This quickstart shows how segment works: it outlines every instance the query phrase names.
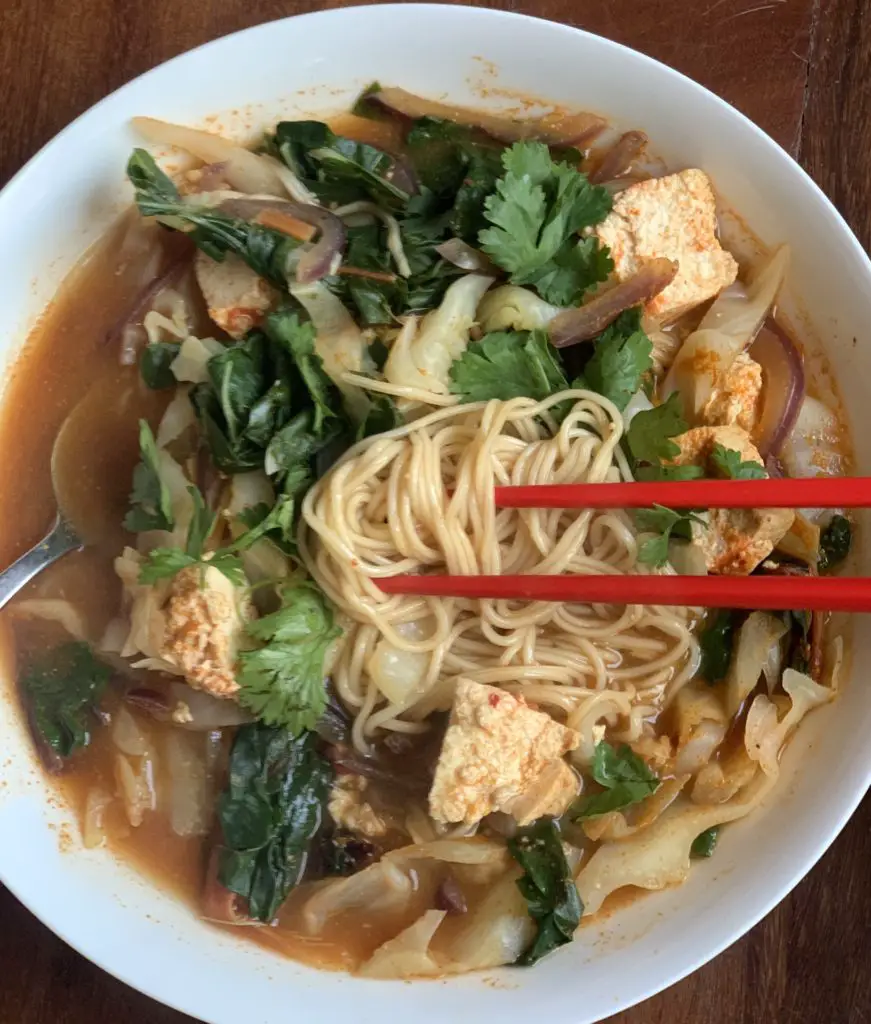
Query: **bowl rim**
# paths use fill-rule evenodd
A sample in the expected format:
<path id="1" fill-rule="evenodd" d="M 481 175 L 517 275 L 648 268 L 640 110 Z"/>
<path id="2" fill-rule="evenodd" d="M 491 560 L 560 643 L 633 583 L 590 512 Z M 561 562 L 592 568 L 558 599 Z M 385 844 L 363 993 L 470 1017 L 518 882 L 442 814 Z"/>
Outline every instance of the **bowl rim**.
<path id="1" fill-rule="evenodd" d="M 0 215 L 10 206 L 33 172 L 49 160 L 65 138 L 91 122 L 98 122 L 103 108 L 142 81 L 234 39 L 258 34 L 268 26 L 286 22 L 321 21 L 327 27 L 334 21 L 337 25 L 349 14 L 379 17 L 401 12 L 403 16 L 477 17 L 516 23 L 519 27 L 528 22 L 543 23 L 567 35 L 585 37 L 602 50 L 629 53 L 634 60 L 676 80 L 684 91 L 695 91 L 752 134 L 777 159 L 788 161 L 792 170 L 821 202 L 827 216 L 858 259 L 871 284 L 871 259 L 838 209 L 812 177 L 789 152 L 735 106 L 680 71 L 632 47 L 577 26 L 529 14 L 468 4 L 414 3 L 356 4 L 270 19 L 211 39 L 161 62 L 122 84 L 81 113 L 51 138 L 0 188 Z M 618 1000 L 609 1014 L 638 1005 L 686 978 L 741 939 L 778 905 L 814 867 L 837 838 L 871 787 L 871 758 L 869 754 L 865 780 L 849 795 L 842 795 L 841 810 L 831 830 L 820 836 L 801 859 L 801 864 L 727 934 L 676 967 L 663 971 L 662 978 L 637 987 L 627 999 Z M 76 938 L 59 922 L 46 920 L 33 910 L 24 885 L 0 875 L 0 881 L 29 912 L 70 947 L 111 976 L 156 1001 L 199 1020 L 193 994 L 189 1001 L 153 994 L 147 981 L 139 981 L 122 961 L 113 964 L 109 955 L 94 951 L 88 937 Z"/>

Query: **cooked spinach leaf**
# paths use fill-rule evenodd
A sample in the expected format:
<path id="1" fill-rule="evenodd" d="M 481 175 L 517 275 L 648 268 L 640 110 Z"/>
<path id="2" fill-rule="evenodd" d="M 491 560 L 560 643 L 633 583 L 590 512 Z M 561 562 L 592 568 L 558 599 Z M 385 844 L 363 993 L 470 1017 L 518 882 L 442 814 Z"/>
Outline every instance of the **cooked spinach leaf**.
<path id="1" fill-rule="evenodd" d="M 177 381 L 170 368 L 180 349 L 179 343 L 159 341 L 148 344 L 143 350 L 139 364 L 140 374 L 146 386 L 154 390 L 167 389 L 176 385 Z"/>
<path id="2" fill-rule="evenodd" d="M 327 699 L 324 681 L 324 659 L 328 647 L 341 631 L 334 623 L 332 612 L 320 590 L 312 583 L 288 583 L 281 588 L 279 610 L 248 624 L 248 634 L 263 645 L 259 648 L 240 652 L 240 668 L 237 675 L 240 703 L 267 724 L 281 726 L 296 734 L 313 727 L 324 711 Z"/>
<path id="3" fill-rule="evenodd" d="M 220 262 L 228 252 L 237 255 L 256 272 L 283 290 L 287 290 L 287 274 L 293 252 L 300 243 L 286 235 L 258 224 L 229 216 L 218 211 L 185 203 L 171 181 L 157 166 L 150 154 L 137 148 L 128 163 L 127 173 L 135 189 L 135 200 L 141 215 L 159 217 L 168 227 L 185 231 L 199 249 Z"/>
<path id="4" fill-rule="evenodd" d="M 523 966 L 530 966 L 555 949 L 572 941 L 583 912 L 583 907 L 563 850 L 559 830 L 552 818 L 543 818 L 526 827 L 518 829 L 515 835 L 507 840 L 508 851 L 525 872 L 516 884 L 527 903 L 528 912 L 537 925 L 537 934 L 533 942 L 516 962 Z"/>
<path id="5" fill-rule="evenodd" d="M 130 496 L 130 509 L 124 519 L 123 527 L 132 532 L 142 532 L 152 530 L 172 530 L 174 523 L 171 496 L 168 488 L 160 476 L 160 459 L 155 439 L 148 422 L 142 418 L 139 422 L 139 436 L 141 460 L 134 470 L 132 490 Z"/>
<path id="6" fill-rule="evenodd" d="M 80 642 L 66 644 L 47 653 L 25 672 L 20 682 L 34 725 L 40 736 L 51 749 L 61 757 L 66 758 L 90 743 L 94 708 L 111 676 L 111 669 L 94 657 L 88 644 Z"/>
<path id="7" fill-rule="evenodd" d="M 236 734 L 230 758 L 228 787 L 218 800 L 218 816 L 222 831 L 218 876 L 222 885 L 245 900 L 249 915 L 255 920 L 271 922 L 290 892 L 303 878 L 311 843 L 320 826 L 332 774 L 331 766 L 317 751 L 317 738 L 312 732 L 296 737 L 287 730 L 256 723 L 241 727 Z"/>
<path id="8" fill-rule="evenodd" d="M 711 857 L 718 842 L 721 826 L 713 826 L 700 834 L 693 842 L 690 850 L 691 856 L 699 858 L 707 858 Z"/>
<path id="9" fill-rule="evenodd" d="M 604 792 L 582 796 L 570 809 L 571 818 L 575 821 L 600 815 L 623 808 L 643 800 L 654 793 L 660 785 L 660 780 L 641 758 L 633 752 L 628 745 L 622 745 L 618 750 L 603 740 L 596 745 L 591 770 L 594 781 L 604 788 Z"/>
<path id="10" fill-rule="evenodd" d="M 348 203 L 363 198 L 370 198 L 392 208 L 401 208 L 409 200 L 409 193 L 392 181 L 395 164 L 393 157 L 371 145 L 336 135 L 325 123 L 313 121 L 285 121 L 277 124 L 272 144 L 285 164 L 324 202 Z"/>
<path id="11" fill-rule="evenodd" d="M 706 682 L 712 685 L 725 679 L 730 665 L 736 629 L 739 623 L 739 613 L 727 610 L 720 610 L 713 613 L 708 623 L 699 638 L 701 657 L 699 674 Z"/>
<path id="12" fill-rule="evenodd" d="M 834 515 L 829 523 L 822 532 L 820 539 L 820 551 L 818 569 L 821 574 L 829 573 L 842 561 L 846 558 L 849 553 L 852 541 L 852 526 L 849 519 L 842 515 Z"/>

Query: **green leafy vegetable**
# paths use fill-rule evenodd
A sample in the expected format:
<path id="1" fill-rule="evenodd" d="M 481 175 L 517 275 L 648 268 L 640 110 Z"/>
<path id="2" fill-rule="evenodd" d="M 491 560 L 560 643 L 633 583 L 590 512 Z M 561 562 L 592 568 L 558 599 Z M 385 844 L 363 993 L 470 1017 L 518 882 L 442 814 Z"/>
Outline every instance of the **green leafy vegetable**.
<path id="1" fill-rule="evenodd" d="M 625 311 L 597 337 L 593 354 L 584 369 L 583 378 L 588 388 L 609 399 L 622 411 L 640 387 L 643 378 L 652 368 L 652 344 L 641 327 L 641 309 L 637 308 Z"/>
<path id="2" fill-rule="evenodd" d="M 704 476 L 704 468 L 693 465 L 674 466 L 662 464 L 678 456 L 681 448 L 671 439 L 685 432 L 689 429 L 682 415 L 681 402 L 678 394 L 674 391 L 664 403 L 649 410 L 642 410 L 633 417 L 626 435 L 626 446 L 634 465 L 636 479 L 642 480 L 668 480 L 675 481 L 697 479 Z"/>
<path id="3" fill-rule="evenodd" d="M 263 502 L 242 511 L 238 518 L 248 529 L 234 543 L 234 550 L 245 550 L 261 539 L 267 538 L 275 544 L 287 555 L 294 556 L 296 552 L 295 530 L 296 524 L 296 503 L 292 495 L 285 494 L 280 496 L 272 507 Z"/>
<path id="4" fill-rule="evenodd" d="M 190 485 L 187 489 L 191 497 L 194 507 L 187 534 L 185 550 L 165 547 L 155 547 L 144 557 L 138 580 L 143 584 L 152 584 L 164 578 L 172 577 L 185 568 L 199 564 L 204 570 L 210 567 L 218 570 L 235 586 L 245 586 L 247 582 L 242 563 L 236 553 L 236 547 L 220 549 L 211 553 L 205 553 L 205 545 L 214 528 L 216 517 L 205 505 L 202 495 L 196 487 Z"/>
<path id="5" fill-rule="evenodd" d="M 598 242 L 593 238 L 580 243 L 576 237 L 578 232 L 601 221 L 611 210 L 611 197 L 605 188 L 592 185 L 584 174 L 567 164 L 554 162 L 546 145 L 534 142 L 519 142 L 503 153 L 504 176 L 496 183 L 496 191 L 485 200 L 485 216 L 491 225 L 479 233 L 481 247 L 500 266 L 507 270 L 515 284 L 533 284 L 547 301 L 562 304 L 578 303 L 588 289 L 606 278 L 613 266 L 610 258 L 598 253 Z"/>
<path id="6" fill-rule="evenodd" d="M 718 841 L 720 832 L 720 826 L 713 826 L 700 834 L 693 842 L 690 849 L 691 856 L 699 858 L 708 858 L 712 856 Z"/>
<path id="7" fill-rule="evenodd" d="M 486 401 L 492 399 L 508 400 L 517 397 L 529 397 L 540 400 L 568 387 L 567 381 L 545 331 L 537 330 L 530 332 L 491 332 L 478 342 L 471 343 L 462 357 L 454 361 L 450 369 L 451 391 L 462 396 L 465 402 Z"/>
<path id="8" fill-rule="evenodd" d="M 185 231 L 196 245 L 208 255 L 220 262 L 228 252 L 238 256 L 259 274 L 284 291 L 287 287 L 287 271 L 291 255 L 300 243 L 286 235 L 255 223 L 232 217 L 215 210 L 184 203 L 170 179 L 159 169 L 150 154 L 137 148 L 128 162 L 127 173 L 134 186 L 137 207 L 143 216 L 156 216 L 173 229 Z"/>
<path id="9" fill-rule="evenodd" d="M 822 532 L 820 539 L 820 551 L 818 569 L 821 574 L 827 573 L 833 570 L 835 566 L 846 558 L 850 550 L 852 539 L 852 525 L 846 517 L 838 514 L 833 516 L 829 524 Z"/>
<path id="10" fill-rule="evenodd" d="M 727 610 L 720 610 L 713 613 L 709 623 L 699 637 L 701 656 L 699 674 L 708 683 L 712 685 L 725 679 L 731 662 L 735 631 L 738 625 L 739 613 Z"/>
<path id="11" fill-rule="evenodd" d="M 596 783 L 605 788 L 604 792 L 583 796 L 575 802 L 570 811 L 573 821 L 594 817 L 620 809 L 641 801 L 650 796 L 659 788 L 660 781 L 643 760 L 626 744 L 616 750 L 604 740 L 596 745 L 592 767 L 592 776 Z"/>
<path id="12" fill-rule="evenodd" d="M 758 462 L 751 460 L 742 460 L 739 451 L 727 449 L 722 444 L 715 444 L 712 449 L 710 458 L 713 465 L 720 475 L 730 479 L 741 480 L 766 478 L 767 475 L 763 466 Z"/>
<path id="13" fill-rule="evenodd" d="M 130 503 L 131 507 L 124 519 L 124 527 L 131 532 L 142 532 L 152 530 L 172 530 L 174 523 L 171 496 L 168 488 L 161 478 L 159 454 L 153 433 L 146 420 L 140 419 L 139 424 L 139 437 L 141 460 L 134 470 Z"/>
<path id="14" fill-rule="evenodd" d="M 266 332 L 272 341 L 284 347 L 289 353 L 307 391 L 314 411 L 312 429 L 317 434 L 322 432 L 325 421 L 335 418 L 337 405 L 334 386 L 324 370 L 321 358 L 315 352 L 316 330 L 311 322 L 301 323 L 297 313 L 280 310 L 269 315 L 264 326 Z"/>
<path id="15" fill-rule="evenodd" d="M 519 965 L 530 966 L 555 949 L 572 941 L 583 912 L 583 907 L 563 850 L 559 830 L 551 818 L 542 818 L 529 826 L 519 829 L 507 842 L 508 851 L 525 872 L 517 884 L 527 904 L 529 914 L 537 924 L 537 934 L 532 944 L 517 961 Z"/>
<path id="16" fill-rule="evenodd" d="M 380 394 L 373 394 L 370 398 L 370 406 L 365 418 L 359 425 L 357 433 L 357 440 L 391 430 L 404 424 L 404 419 L 391 396 Z"/>
<path id="17" fill-rule="evenodd" d="M 30 708 L 32 721 L 41 738 L 59 756 L 65 758 L 89 744 L 91 737 L 91 725 L 93 710 L 111 675 L 111 668 L 95 659 L 87 643 L 70 643 L 54 649 L 46 654 L 23 675 L 20 684 Z"/>
<path id="18" fill-rule="evenodd" d="M 310 732 L 296 738 L 289 732 L 257 723 L 241 727 L 236 734 L 230 758 L 228 787 L 218 800 L 218 814 L 222 835 L 222 844 L 218 851 L 218 879 L 223 886 L 246 900 L 248 913 L 254 919 L 267 923 L 272 921 L 290 892 L 302 880 L 311 843 L 320 826 L 332 774 L 329 763 L 316 751 L 317 737 Z"/>
<path id="19" fill-rule="evenodd" d="M 145 385 L 154 390 L 159 390 L 174 387 L 177 381 L 170 368 L 178 353 L 180 347 L 178 343 L 160 341 L 148 344 L 142 352 L 139 366 L 141 376 Z"/>
<path id="20" fill-rule="evenodd" d="M 657 536 L 647 540 L 639 546 L 638 558 L 640 562 L 658 567 L 664 564 L 668 559 L 669 541 L 673 535 L 689 541 L 692 535 L 691 528 L 693 523 L 706 526 L 706 522 L 694 513 L 680 513 L 660 505 L 655 505 L 650 509 L 640 509 L 635 512 L 636 523 L 641 531 L 657 533 Z"/>
<path id="21" fill-rule="evenodd" d="M 395 161 L 390 155 L 368 144 L 337 136 L 325 123 L 313 121 L 284 121 L 275 126 L 274 145 L 282 160 L 324 202 L 348 203 L 363 198 L 369 198 L 393 208 L 401 207 L 409 200 L 409 193 L 391 181 Z"/>
<path id="22" fill-rule="evenodd" d="M 328 646 L 342 632 L 334 625 L 332 613 L 320 589 L 309 583 L 286 584 L 281 591 L 281 609 L 249 624 L 248 633 L 264 646 L 257 649 L 241 652 L 238 676 L 240 703 L 269 725 L 281 725 L 296 734 L 313 727 L 323 712 L 327 701 L 324 683 L 324 659 Z"/>

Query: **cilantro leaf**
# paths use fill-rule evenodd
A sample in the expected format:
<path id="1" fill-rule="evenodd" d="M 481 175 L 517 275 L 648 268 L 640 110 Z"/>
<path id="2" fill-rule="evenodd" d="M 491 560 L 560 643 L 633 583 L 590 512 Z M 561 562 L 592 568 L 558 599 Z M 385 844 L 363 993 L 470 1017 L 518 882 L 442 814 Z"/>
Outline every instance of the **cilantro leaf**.
<path id="1" fill-rule="evenodd" d="M 599 252 L 599 242 L 592 238 L 579 244 L 576 235 L 583 228 L 596 224 L 610 212 L 612 201 L 606 189 L 591 184 L 584 174 L 567 164 L 553 161 L 547 146 L 536 142 L 519 142 L 505 151 L 502 158 L 505 173 L 484 203 L 485 217 L 491 224 L 478 234 L 481 247 L 495 262 L 509 272 L 513 284 L 535 284 L 543 297 L 551 302 L 578 301 L 589 287 L 605 278 L 613 265 L 607 255 Z"/>
<path id="2" fill-rule="evenodd" d="M 712 686 L 726 678 L 731 661 L 735 631 L 738 624 L 738 613 L 730 610 L 720 610 L 713 612 L 699 638 L 701 658 L 699 670 L 700 677 Z"/>
<path id="3" fill-rule="evenodd" d="M 132 532 L 142 532 L 152 530 L 171 530 L 174 524 L 171 496 L 168 488 L 161 478 L 159 454 L 153 433 L 146 420 L 140 419 L 139 424 L 139 437 L 141 461 L 134 470 L 132 490 L 130 496 L 131 507 L 124 519 L 123 527 Z"/>
<path id="4" fill-rule="evenodd" d="M 626 744 L 616 750 L 604 740 L 596 745 L 592 767 L 593 780 L 606 789 L 600 793 L 583 796 L 574 804 L 570 812 L 574 821 L 599 816 L 644 800 L 658 789 L 660 781 L 643 760 Z"/>
<path id="5" fill-rule="evenodd" d="M 508 400 L 517 397 L 529 397 L 540 400 L 568 387 L 566 379 L 545 331 L 537 330 L 530 332 L 491 332 L 478 342 L 471 343 L 461 358 L 454 361 L 450 369 L 451 391 L 462 396 L 464 402 L 486 401 L 492 399 Z"/>
<path id="6" fill-rule="evenodd" d="M 238 677 L 240 703 L 267 724 L 285 727 L 296 735 L 314 726 L 326 706 L 326 693 L 324 685 L 324 659 L 328 646 L 340 634 L 323 594 L 311 583 L 288 584 L 282 589 L 280 610 L 248 624 L 248 634 L 263 645 L 258 649 L 240 652 Z"/>
<path id="7" fill-rule="evenodd" d="M 829 524 L 822 532 L 820 540 L 820 549 L 818 569 L 821 574 L 831 571 L 837 564 L 845 559 L 849 553 L 852 541 L 852 526 L 849 519 L 842 515 L 837 514 L 833 516 Z"/>
<path id="8" fill-rule="evenodd" d="M 640 530 L 658 535 L 645 541 L 640 547 L 638 553 L 638 561 L 658 567 L 664 564 L 668 558 L 669 542 L 673 534 L 686 540 L 691 538 L 691 525 L 694 523 L 706 526 L 705 521 L 693 513 L 680 513 L 656 503 L 651 509 L 640 509 L 635 512 L 636 523 Z"/>
<path id="9" fill-rule="evenodd" d="M 649 410 L 642 410 L 633 417 L 626 436 L 630 453 L 637 462 L 648 463 L 657 466 L 660 462 L 674 458 L 680 453 L 680 447 L 670 439 L 687 431 L 688 425 L 683 418 L 681 401 L 677 392 L 673 392 L 665 402 Z"/>
<path id="10" fill-rule="evenodd" d="M 31 709 L 31 717 L 39 736 L 55 754 L 63 758 L 69 757 L 76 750 L 87 746 L 91 738 L 90 725 L 94 706 L 105 688 L 111 675 L 111 669 L 94 657 L 87 643 L 70 643 L 52 650 L 27 670 L 19 682 Z"/>
<path id="11" fill-rule="evenodd" d="M 530 966 L 555 949 L 572 941 L 583 912 L 583 906 L 564 853 L 558 828 L 552 818 L 542 818 L 528 826 L 520 829 L 506 843 L 510 854 L 524 870 L 524 875 L 517 881 L 517 885 L 526 902 L 529 915 L 536 922 L 537 934 L 532 943 L 516 961 L 519 965 Z"/>
<path id="12" fill-rule="evenodd" d="M 707 858 L 711 857 L 718 842 L 721 826 L 713 826 L 700 834 L 693 842 L 690 849 L 691 856 L 699 858 Z"/>
<path id="13" fill-rule="evenodd" d="M 578 304 L 588 290 L 597 284 L 607 280 L 614 267 L 608 248 L 600 244 L 593 235 L 577 241 L 569 239 L 559 248 L 552 259 L 539 268 L 524 275 L 526 283 L 534 287 L 546 301 L 559 306 L 570 306 Z"/>
<path id="14" fill-rule="evenodd" d="M 641 327 L 641 310 L 637 308 L 625 311 L 597 337 L 593 354 L 584 369 L 583 377 L 588 387 L 612 401 L 622 411 L 641 386 L 642 379 L 652 368 L 652 344 Z"/>
<path id="15" fill-rule="evenodd" d="M 736 480 L 759 479 L 765 479 L 767 475 L 763 466 L 754 460 L 742 460 L 739 451 L 726 448 L 718 443 L 713 446 L 710 458 L 713 465 L 720 474 L 727 478 Z"/>
<path id="16" fill-rule="evenodd" d="M 198 563 L 197 559 L 177 548 L 159 547 L 153 549 L 146 555 L 140 570 L 138 579 L 140 584 L 151 585 L 163 579 L 175 576 L 181 570 Z"/>

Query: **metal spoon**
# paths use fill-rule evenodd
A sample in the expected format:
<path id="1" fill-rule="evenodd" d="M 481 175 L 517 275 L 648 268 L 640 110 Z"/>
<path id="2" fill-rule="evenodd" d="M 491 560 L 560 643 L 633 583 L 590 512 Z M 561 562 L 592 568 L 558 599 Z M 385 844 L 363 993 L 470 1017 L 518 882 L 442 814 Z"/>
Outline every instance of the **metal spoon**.
<path id="1" fill-rule="evenodd" d="M 39 573 L 67 554 L 89 545 L 111 545 L 115 551 L 124 540 L 120 525 L 123 511 L 103 493 L 100 501 L 94 501 L 95 478 L 117 486 L 120 466 L 137 456 L 137 418 L 129 416 L 131 388 L 121 386 L 114 380 L 103 379 L 93 386 L 62 423 L 53 446 L 51 458 L 51 480 L 58 512 L 51 528 L 45 537 L 0 574 L 0 609 Z M 129 475 L 121 474 L 126 478 L 120 482 L 126 490 L 129 486 Z M 83 466 L 83 451 L 89 463 Z"/>

